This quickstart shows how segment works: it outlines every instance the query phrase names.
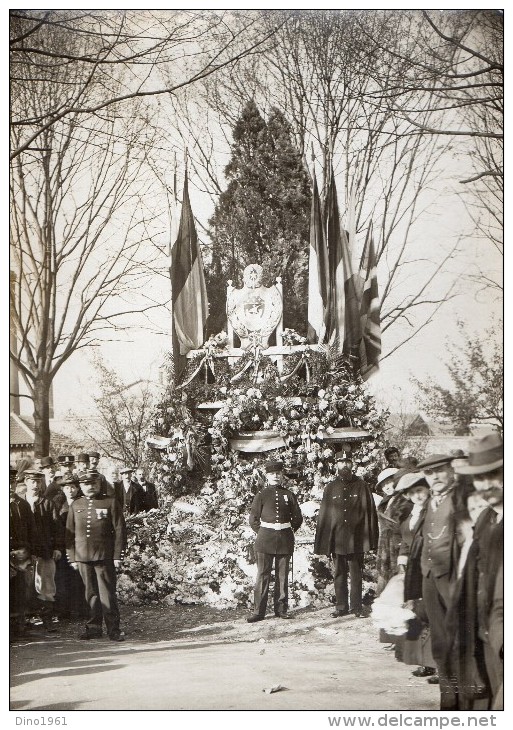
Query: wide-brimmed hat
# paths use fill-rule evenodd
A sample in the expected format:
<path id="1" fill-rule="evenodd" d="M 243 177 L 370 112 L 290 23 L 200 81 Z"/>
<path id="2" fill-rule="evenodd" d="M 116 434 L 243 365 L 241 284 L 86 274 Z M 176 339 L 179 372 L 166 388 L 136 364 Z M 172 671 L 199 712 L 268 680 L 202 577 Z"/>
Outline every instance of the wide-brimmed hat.
<path id="1" fill-rule="evenodd" d="M 264 464 L 264 469 L 266 473 L 277 473 L 283 471 L 283 462 L 276 460 L 270 460 Z"/>
<path id="2" fill-rule="evenodd" d="M 466 464 L 458 464 L 455 469 L 456 473 L 473 475 L 492 471 L 503 465 L 503 441 L 498 433 L 492 433 L 481 438 L 470 441 L 468 451 L 468 459 Z"/>
<path id="3" fill-rule="evenodd" d="M 447 464 L 449 464 L 455 457 L 450 454 L 434 454 L 427 457 L 417 465 L 417 469 L 422 469 L 433 468 Z"/>
<path id="4" fill-rule="evenodd" d="M 395 487 L 395 493 L 404 492 L 413 487 L 418 486 L 425 486 L 429 489 L 429 486 L 422 473 L 416 472 L 410 472 L 401 476 L 401 477 Z"/>
<path id="5" fill-rule="evenodd" d="M 390 467 L 381 471 L 378 476 L 376 486 L 378 486 L 385 480 L 393 476 L 398 472 L 397 468 Z"/>

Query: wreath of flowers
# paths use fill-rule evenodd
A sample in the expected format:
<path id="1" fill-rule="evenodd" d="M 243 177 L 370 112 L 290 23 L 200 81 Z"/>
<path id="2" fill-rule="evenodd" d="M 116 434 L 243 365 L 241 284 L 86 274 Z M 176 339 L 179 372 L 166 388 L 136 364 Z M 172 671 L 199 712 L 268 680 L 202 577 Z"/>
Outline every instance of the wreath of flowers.
<path id="1" fill-rule="evenodd" d="M 167 493 L 177 495 L 200 488 L 208 476 L 221 485 L 226 482 L 237 485 L 247 493 L 248 483 L 253 494 L 262 484 L 261 462 L 270 456 L 268 452 L 248 459 L 230 448 L 230 440 L 242 432 L 268 432 L 283 439 L 285 447 L 278 451 L 287 468 L 301 474 L 302 489 L 308 490 L 333 477 L 334 449 L 328 437 L 339 427 L 354 427 L 367 430 L 371 436 L 369 440 L 359 442 L 352 451 L 358 476 L 371 479 L 376 471 L 375 464 L 382 446 L 381 437 L 385 414 L 379 414 L 359 375 L 355 375 L 347 361 L 332 354 L 327 348 L 320 352 L 307 346 L 293 330 L 284 332 L 285 343 L 299 344 L 300 348 L 284 358 L 283 372 L 279 372 L 275 362 L 256 348 L 239 358 L 231 367 L 227 358 L 217 358 L 213 366 L 217 381 L 209 383 L 199 364 L 206 366 L 215 352 L 222 352 L 226 342 L 222 336 L 209 344 L 191 361 L 182 380 L 186 385 L 169 392 L 168 397 L 156 410 L 155 428 L 159 434 L 172 439 L 164 454 L 160 451 L 154 458 L 153 475 Z M 197 408 L 203 402 L 216 402 L 221 406 L 214 412 Z"/>

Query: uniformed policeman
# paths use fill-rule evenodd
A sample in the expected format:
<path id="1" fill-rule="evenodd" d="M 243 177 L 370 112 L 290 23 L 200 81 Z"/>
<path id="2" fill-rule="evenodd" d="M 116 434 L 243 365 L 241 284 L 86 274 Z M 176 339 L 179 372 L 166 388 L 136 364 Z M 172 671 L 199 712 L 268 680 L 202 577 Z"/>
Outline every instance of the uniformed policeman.
<path id="1" fill-rule="evenodd" d="M 278 461 L 268 461 L 265 466 L 265 470 L 268 486 L 261 490 L 254 498 L 249 517 L 249 524 L 257 534 L 254 547 L 258 571 L 254 591 L 254 613 L 246 620 L 251 623 L 265 619 L 272 565 L 274 561 L 275 567 L 274 608 L 275 616 L 288 619 L 288 576 L 290 559 L 294 549 L 294 533 L 301 526 L 303 519 L 296 497 L 291 491 L 283 486 L 283 464 Z"/>
<path id="2" fill-rule="evenodd" d="M 343 452 L 339 452 L 336 456 L 337 477 L 326 486 L 321 503 L 318 516 L 314 548 L 314 554 L 331 555 L 333 560 L 336 609 L 331 615 L 335 618 L 347 615 L 351 612 L 358 618 L 365 617 L 362 607 L 362 576 L 364 553 L 377 548 L 378 534 L 378 527 L 376 510 L 371 491 L 364 481 L 353 475 L 351 457 Z M 348 573 L 350 577 L 351 589 L 350 593 L 351 611 L 349 606 Z"/>
<path id="3" fill-rule="evenodd" d="M 70 504 L 66 526 L 66 543 L 68 559 L 72 567 L 79 571 L 85 586 L 85 597 L 90 609 L 90 616 L 81 639 L 92 639 L 102 636 L 102 618 L 104 619 L 109 638 L 114 641 L 124 641 L 124 635 L 120 630 L 120 618 L 116 594 L 116 568 L 120 566 L 123 553 L 126 547 L 126 527 L 121 507 L 115 497 L 101 495 L 101 486 L 96 471 L 90 470 L 80 475 L 80 486 L 84 496 L 79 498 Z"/>

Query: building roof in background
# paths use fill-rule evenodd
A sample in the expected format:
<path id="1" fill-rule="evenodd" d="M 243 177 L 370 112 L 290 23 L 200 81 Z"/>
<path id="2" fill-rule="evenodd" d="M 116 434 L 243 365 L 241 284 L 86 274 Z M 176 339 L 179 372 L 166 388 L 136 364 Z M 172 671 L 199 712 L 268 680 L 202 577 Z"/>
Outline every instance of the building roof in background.
<path id="1" fill-rule="evenodd" d="M 18 415 L 11 411 L 10 416 L 10 449 L 33 446 L 35 438 L 33 417 L 25 415 Z M 51 451 L 59 453 L 80 448 L 79 444 L 72 436 L 63 434 L 60 429 L 57 432 L 50 421 L 51 441 Z"/>
<path id="2" fill-rule="evenodd" d="M 10 416 L 9 431 L 10 429 L 10 448 L 31 445 L 34 443 L 34 421 L 28 417 L 18 415 L 11 411 Z"/>

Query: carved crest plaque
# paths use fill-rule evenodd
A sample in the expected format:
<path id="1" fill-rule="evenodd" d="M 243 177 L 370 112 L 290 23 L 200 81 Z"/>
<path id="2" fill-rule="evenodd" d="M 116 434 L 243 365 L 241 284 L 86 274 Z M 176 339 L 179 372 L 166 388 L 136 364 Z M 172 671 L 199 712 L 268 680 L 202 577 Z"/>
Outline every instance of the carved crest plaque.
<path id="1" fill-rule="evenodd" d="M 250 264 L 244 270 L 243 277 L 244 285 L 242 289 L 229 289 L 227 296 L 227 315 L 230 323 L 241 341 L 241 346 L 244 350 L 256 345 L 267 348 L 269 337 L 276 328 L 281 318 L 283 305 L 281 294 L 275 286 L 268 287 L 262 286 L 262 267 L 257 264 Z"/>

